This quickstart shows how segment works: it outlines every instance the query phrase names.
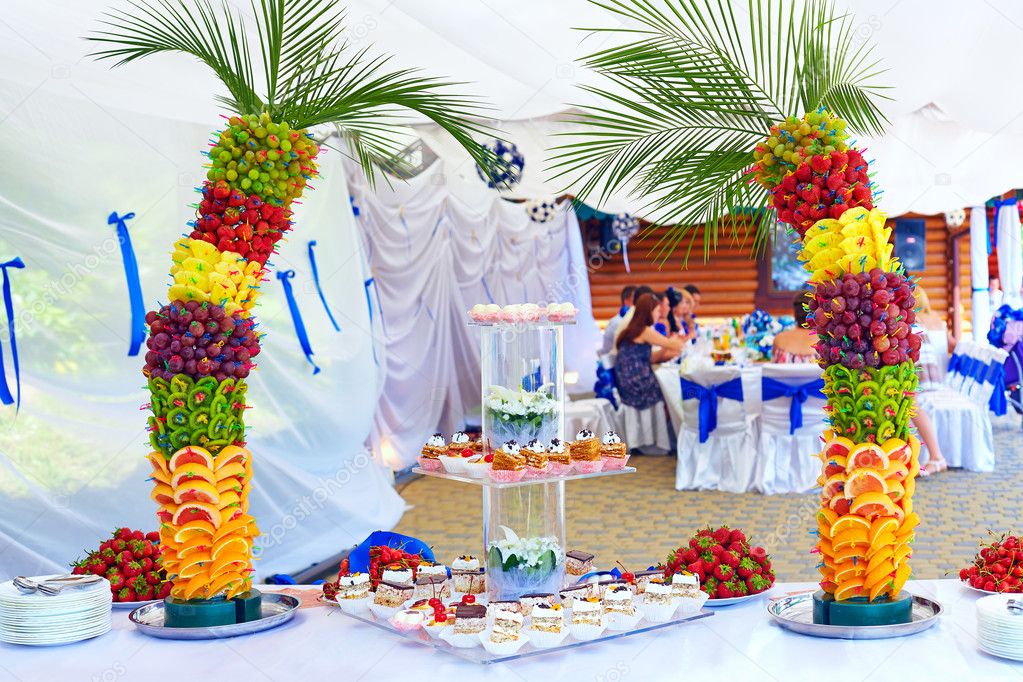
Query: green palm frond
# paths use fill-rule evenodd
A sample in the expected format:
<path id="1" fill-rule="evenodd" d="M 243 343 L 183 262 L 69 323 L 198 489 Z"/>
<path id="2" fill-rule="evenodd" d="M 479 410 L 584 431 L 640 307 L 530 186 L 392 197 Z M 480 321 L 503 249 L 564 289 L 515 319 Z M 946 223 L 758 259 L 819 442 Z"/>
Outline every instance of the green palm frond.
<path id="1" fill-rule="evenodd" d="M 605 78 L 607 86 L 584 88 L 596 98 L 596 105 L 580 106 L 569 118 L 579 129 L 564 134 L 572 139 L 552 149 L 551 170 L 582 198 L 599 204 L 620 191 L 645 200 L 644 212 L 654 223 L 670 226 L 653 248 L 662 264 L 685 245 L 684 265 L 702 224 L 705 260 L 723 235 L 738 241 L 750 219 L 756 224 L 753 248 L 760 249 L 774 224 L 766 190 L 752 182 L 753 152 L 775 122 L 824 107 L 844 118 L 855 131 L 880 133 L 886 121 L 876 102 L 886 96 L 874 80 L 881 71 L 867 42 L 856 43 L 851 16 L 837 15 L 830 0 L 807 0 L 798 7 L 793 0 L 749 0 L 740 19 L 729 0 L 590 0 L 620 18 L 621 27 L 586 29 L 599 35 L 621 37 L 621 43 L 586 56 L 582 63 Z"/>
<path id="2" fill-rule="evenodd" d="M 335 0 L 251 0 L 259 48 L 251 55 L 245 20 L 225 3 L 216 9 L 210 0 L 127 0 L 131 8 L 106 12 L 102 29 L 86 37 L 105 46 L 91 55 L 99 59 L 116 59 L 117 66 L 162 52 L 182 52 L 207 63 L 229 92 L 216 98 L 237 114 L 268 113 L 274 120 L 287 122 L 294 129 L 326 124 L 335 125 L 371 182 L 380 164 L 392 161 L 407 143 L 400 131 L 413 113 L 425 116 L 452 135 L 484 169 L 495 167 L 494 155 L 474 140 L 474 135 L 494 137 L 494 131 L 475 121 L 485 110 L 479 99 L 452 92 L 458 84 L 427 76 L 414 69 L 387 70 L 388 57 L 370 57 L 366 50 L 351 50 L 344 37 L 344 11 Z M 253 62 L 259 60 L 263 73 L 263 87 L 257 86 Z"/>

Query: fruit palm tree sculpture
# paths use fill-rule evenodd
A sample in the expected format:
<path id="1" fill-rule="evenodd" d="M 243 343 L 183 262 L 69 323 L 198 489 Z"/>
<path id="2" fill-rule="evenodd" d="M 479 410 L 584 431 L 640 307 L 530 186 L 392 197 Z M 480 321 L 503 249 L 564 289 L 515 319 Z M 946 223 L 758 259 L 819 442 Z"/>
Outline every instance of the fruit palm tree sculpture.
<path id="1" fill-rule="evenodd" d="M 265 83 L 259 95 L 245 22 L 225 6 L 216 11 L 208 0 L 135 0 L 128 10 L 108 13 L 103 28 L 88 37 L 103 46 L 94 56 L 122 64 L 161 52 L 184 52 L 209 65 L 228 91 L 217 99 L 234 113 L 212 139 L 207 172 L 191 233 L 173 245 L 169 303 L 146 314 L 150 332 L 144 370 L 151 393 L 151 461 L 165 567 L 174 580 L 173 598 L 192 600 L 243 596 L 251 589 L 252 549 L 258 530 L 247 509 L 253 462 L 244 440 L 245 381 L 261 348 L 252 315 L 260 283 L 267 275 L 267 262 L 279 241 L 292 227 L 292 205 L 316 175 L 320 148 L 307 130 L 320 124 L 333 124 L 371 180 L 378 162 L 394 163 L 402 144 L 396 132 L 401 109 L 412 110 L 442 126 L 486 169 L 495 162 L 471 135 L 482 130 L 469 120 L 477 102 L 449 92 L 445 83 L 410 70 L 385 71 L 385 59 L 368 59 L 363 51 L 348 55 L 342 44 L 342 12 L 332 0 L 254 0 L 252 4 Z"/>
<path id="2" fill-rule="evenodd" d="M 729 3 L 704 2 L 600 0 L 599 4 L 626 19 L 626 27 L 608 30 L 622 33 L 627 42 L 590 55 L 584 62 L 613 81 L 611 89 L 590 88 L 604 103 L 580 111 L 575 139 L 554 149 L 554 169 L 580 186 L 582 194 L 628 190 L 650 198 L 648 210 L 660 223 L 672 225 L 656 247 L 664 261 L 702 224 L 707 254 L 724 230 L 734 238 L 752 220 L 757 225 L 755 245 L 762 245 L 778 221 L 787 224 L 815 288 L 807 303 L 824 377 L 831 428 L 823 436 L 820 513 L 816 525 L 822 589 L 837 601 L 895 602 L 910 572 L 908 560 L 918 518 L 911 508 L 919 444 L 908 428 L 913 411 L 920 337 L 910 329 L 915 317 L 914 285 L 893 255 L 885 215 L 873 206 L 875 191 L 865 159 L 849 140 L 849 128 L 878 133 L 884 121 L 876 102 L 881 90 L 870 81 L 879 72 L 866 43 L 857 45 L 851 19 L 836 16 L 829 2 L 809 0 L 798 10 L 788 3 L 752 0 L 740 23 Z"/>

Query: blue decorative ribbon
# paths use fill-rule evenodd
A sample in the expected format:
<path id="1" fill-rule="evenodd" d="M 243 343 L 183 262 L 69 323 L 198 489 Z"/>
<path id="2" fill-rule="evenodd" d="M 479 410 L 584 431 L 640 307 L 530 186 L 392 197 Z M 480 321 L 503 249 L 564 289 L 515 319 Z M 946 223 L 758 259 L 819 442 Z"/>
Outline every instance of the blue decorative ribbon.
<path id="1" fill-rule="evenodd" d="M 16 257 L 8 261 L 0 264 L 3 276 L 2 292 L 8 328 L 8 334 L 11 347 L 12 360 L 15 374 L 17 400 L 12 396 L 9 389 L 5 373 L 3 360 L 2 345 L 0 345 L 0 402 L 7 405 L 16 403 L 16 411 L 20 409 L 20 399 L 21 395 L 20 382 L 20 364 L 16 341 L 14 313 L 12 296 L 8 273 L 8 267 L 22 269 L 26 267 L 20 257 Z"/>
<path id="2" fill-rule="evenodd" d="M 484 288 L 486 295 L 488 299 L 491 304 L 495 303 L 495 301 L 487 282 L 485 277 L 481 277 L 481 282 Z"/>
<path id="3" fill-rule="evenodd" d="M 993 229 L 989 229 L 989 242 L 987 251 L 990 256 L 992 248 L 997 249 L 998 221 L 1001 206 L 1017 206 L 1017 197 L 1012 197 L 1007 199 L 999 199 L 1001 198 L 992 199 L 991 203 L 994 208 L 993 219 Z"/>
<path id="4" fill-rule="evenodd" d="M 812 394 L 818 394 L 823 397 L 822 390 L 824 386 L 824 379 L 818 379 L 799 385 L 789 385 L 770 377 L 762 377 L 762 399 L 766 401 L 782 397 L 791 398 L 790 411 L 790 435 L 803 426 L 803 405 Z"/>
<path id="5" fill-rule="evenodd" d="M 340 328 L 333 315 L 330 309 L 320 284 L 317 266 L 314 253 L 314 247 L 317 243 L 316 239 L 308 241 L 308 254 L 315 286 L 320 299 L 327 314 L 335 330 L 339 332 Z"/>
<path id="6" fill-rule="evenodd" d="M 595 397 L 607 399 L 615 410 L 619 409 L 614 394 L 614 390 L 616 378 L 614 368 L 605 367 L 603 363 L 597 360 L 596 379 L 594 389 Z"/>
<path id="7" fill-rule="evenodd" d="M 137 262 L 125 221 L 136 217 L 132 211 L 120 217 L 115 211 L 108 216 L 108 225 L 116 225 L 126 279 L 131 315 L 131 338 L 128 356 L 137 356 L 146 336 L 145 327 L 145 312 Z"/>
<path id="8" fill-rule="evenodd" d="M 313 353 L 307 333 L 295 298 L 290 280 L 295 277 L 295 270 L 285 270 L 277 272 L 277 279 L 281 281 L 291 315 L 297 338 L 308 362 L 314 369 L 313 375 L 320 373 L 320 369 L 312 359 Z"/>
<path id="9" fill-rule="evenodd" d="M 717 425 L 717 419 L 718 397 L 726 398 L 742 402 L 744 400 L 743 395 L 741 377 L 737 377 L 731 380 L 716 385 L 704 386 L 680 377 L 682 400 L 699 398 L 699 442 L 703 443 L 707 441 L 709 434 L 715 430 Z"/>
<path id="10" fill-rule="evenodd" d="M 992 370 L 986 380 L 993 385 L 993 392 L 989 401 L 989 407 L 996 416 L 1002 416 L 1006 414 L 1007 410 L 1007 404 L 1006 391 L 1004 379 L 1004 364 L 992 362 Z"/>
<path id="11" fill-rule="evenodd" d="M 947 371 L 948 374 L 953 374 L 960 373 L 960 368 L 963 360 L 963 356 L 953 353 L 950 357 L 948 364 Z"/>
<path id="12" fill-rule="evenodd" d="M 375 281 L 372 276 L 364 281 L 364 288 L 367 304 L 371 331 L 372 330 L 373 316 L 373 310 L 372 299 L 370 291 L 370 287 L 375 287 Z M 371 343 L 374 362 L 379 367 L 379 361 L 376 352 L 376 343 Z M 378 309 L 381 315 L 381 324 L 383 329 L 384 321 L 382 308 L 379 308 L 379 299 L 378 302 Z"/>

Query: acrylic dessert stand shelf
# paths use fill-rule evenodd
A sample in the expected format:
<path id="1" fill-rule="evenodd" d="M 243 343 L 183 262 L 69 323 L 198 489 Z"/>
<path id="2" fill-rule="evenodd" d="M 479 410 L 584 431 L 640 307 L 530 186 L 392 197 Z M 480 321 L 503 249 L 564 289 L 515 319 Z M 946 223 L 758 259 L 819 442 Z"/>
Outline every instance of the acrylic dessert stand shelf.
<path id="1" fill-rule="evenodd" d="M 516 653 L 505 655 L 496 655 L 487 651 L 482 645 L 470 648 L 456 648 L 442 639 L 432 637 L 421 629 L 402 632 L 393 627 L 385 620 L 376 620 L 371 613 L 360 615 L 347 613 L 338 608 L 337 612 L 345 616 L 392 634 L 407 641 L 432 647 L 437 650 L 474 663 L 487 664 L 501 663 L 544 654 L 560 652 L 667 628 L 694 621 L 714 615 L 714 611 L 704 608 L 694 613 L 684 615 L 663 623 L 652 623 L 642 619 L 634 629 L 618 631 L 607 630 L 595 639 L 582 641 L 574 639 L 570 633 L 559 646 L 547 648 L 538 648 L 527 642 Z"/>
<path id="2" fill-rule="evenodd" d="M 499 489 L 565 481 L 604 477 L 613 475 L 634 473 L 637 469 L 628 466 L 621 469 L 613 470 L 604 470 L 592 473 L 574 473 L 561 476 L 549 476 L 541 478 L 524 479 L 516 482 L 500 482 L 494 481 L 488 477 L 484 478 L 475 478 L 467 475 L 450 473 L 441 471 L 428 471 L 416 466 L 412 469 L 413 473 L 465 483 L 477 485 L 482 487 Z"/>

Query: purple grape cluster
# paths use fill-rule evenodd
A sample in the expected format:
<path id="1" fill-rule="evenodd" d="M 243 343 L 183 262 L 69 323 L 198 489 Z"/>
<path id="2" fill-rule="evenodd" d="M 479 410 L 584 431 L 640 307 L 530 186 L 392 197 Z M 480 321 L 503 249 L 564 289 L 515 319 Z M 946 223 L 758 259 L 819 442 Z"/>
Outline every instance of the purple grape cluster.
<path id="1" fill-rule="evenodd" d="M 143 375 L 169 379 L 178 374 L 185 374 L 193 378 L 212 376 L 221 381 L 230 378 L 241 379 L 247 377 L 254 365 L 252 359 L 260 352 L 259 341 L 252 319 L 240 317 L 240 311 L 228 316 L 222 306 L 204 303 L 175 301 L 145 315 L 149 330 Z"/>
<path id="2" fill-rule="evenodd" d="M 912 331 L 915 315 L 916 300 L 913 292 L 914 284 L 904 274 L 885 272 L 876 268 L 867 273 L 845 273 L 840 279 L 819 283 L 809 303 L 810 316 L 807 325 L 818 334 L 817 352 L 823 367 L 839 364 L 851 369 L 888 366 L 918 360 L 922 340 L 919 334 Z"/>

